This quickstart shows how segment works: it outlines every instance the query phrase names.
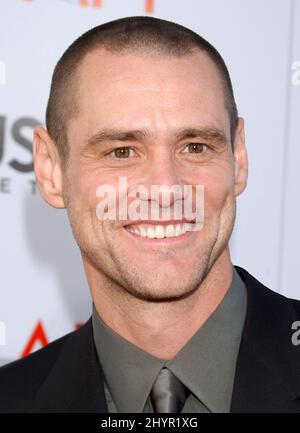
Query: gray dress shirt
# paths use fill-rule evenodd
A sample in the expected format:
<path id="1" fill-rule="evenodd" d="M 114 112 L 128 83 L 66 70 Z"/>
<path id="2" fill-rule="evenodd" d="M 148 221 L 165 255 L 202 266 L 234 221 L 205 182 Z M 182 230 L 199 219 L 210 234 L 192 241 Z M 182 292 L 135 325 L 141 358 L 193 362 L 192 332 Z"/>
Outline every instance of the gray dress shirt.
<path id="1" fill-rule="evenodd" d="M 93 304 L 92 319 L 94 338 L 97 354 L 104 373 L 104 387 L 109 413 L 139 413 L 143 412 L 152 413 L 153 409 L 149 395 L 154 382 L 162 367 L 166 365 L 191 392 L 182 409 L 181 413 L 229 412 L 235 374 L 236 363 L 246 312 L 247 296 L 246 287 L 233 265 L 233 279 L 230 287 L 222 301 L 214 312 L 177 354 L 173 359 L 167 361 L 153 356 L 141 349 L 118 334 L 102 320 Z"/>

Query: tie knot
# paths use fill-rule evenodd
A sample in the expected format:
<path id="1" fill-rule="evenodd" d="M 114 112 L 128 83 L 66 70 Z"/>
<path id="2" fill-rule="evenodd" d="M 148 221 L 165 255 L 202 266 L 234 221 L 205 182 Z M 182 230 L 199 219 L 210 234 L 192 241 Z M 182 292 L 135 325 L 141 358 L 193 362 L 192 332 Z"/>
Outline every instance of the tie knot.
<path id="1" fill-rule="evenodd" d="M 184 385 L 167 367 L 163 367 L 153 385 L 150 395 L 153 406 L 155 412 L 164 413 L 179 413 L 181 410 L 189 393 L 188 389 Z"/>

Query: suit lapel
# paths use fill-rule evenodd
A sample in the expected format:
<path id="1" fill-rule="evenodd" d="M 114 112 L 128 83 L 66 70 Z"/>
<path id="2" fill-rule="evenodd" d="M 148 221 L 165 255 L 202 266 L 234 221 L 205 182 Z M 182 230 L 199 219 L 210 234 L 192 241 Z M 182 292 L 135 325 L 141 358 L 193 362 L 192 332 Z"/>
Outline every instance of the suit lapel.
<path id="1" fill-rule="evenodd" d="M 300 395 L 300 348 L 292 344 L 291 339 L 292 334 L 291 325 L 297 318 L 291 302 L 267 288 L 242 268 L 234 266 L 246 284 L 247 288 L 247 313 L 237 361 L 236 372 L 231 407 L 231 412 L 300 412 L 300 407 L 297 400 Z"/>
<path id="2" fill-rule="evenodd" d="M 53 368 L 38 392 L 31 412 L 89 412 L 104 413 L 108 412 L 104 391 L 103 374 L 96 352 L 93 339 L 92 324 L 91 317 L 79 330 L 72 333 L 63 347 Z"/>

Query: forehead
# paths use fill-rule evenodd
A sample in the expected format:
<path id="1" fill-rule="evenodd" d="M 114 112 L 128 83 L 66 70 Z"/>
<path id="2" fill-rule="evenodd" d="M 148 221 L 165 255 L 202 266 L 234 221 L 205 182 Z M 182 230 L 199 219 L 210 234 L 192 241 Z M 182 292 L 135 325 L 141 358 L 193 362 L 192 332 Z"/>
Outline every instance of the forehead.
<path id="1" fill-rule="evenodd" d="M 88 130 L 101 126 L 112 127 L 116 126 L 149 127 L 167 124 L 175 126 L 178 121 L 187 122 L 219 123 L 227 117 L 224 102 L 224 95 L 221 81 L 218 70 L 207 54 L 198 50 L 190 54 L 180 57 L 171 56 L 150 52 L 139 53 L 129 52 L 118 54 L 113 54 L 104 49 L 99 49 L 88 53 L 82 61 L 77 73 L 76 82 L 76 97 L 79 113 L 73 123 L 79 123 Z"/>

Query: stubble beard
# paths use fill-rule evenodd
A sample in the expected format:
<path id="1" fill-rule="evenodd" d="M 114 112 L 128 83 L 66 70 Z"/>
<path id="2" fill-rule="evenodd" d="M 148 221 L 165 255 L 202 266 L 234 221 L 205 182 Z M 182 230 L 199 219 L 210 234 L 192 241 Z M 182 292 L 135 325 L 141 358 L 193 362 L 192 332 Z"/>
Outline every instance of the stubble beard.
<path id="1" fill-rule="evenodd" d="M 82 257 L 84 261 L 88 261 L 99 277 L 99 284 L 105 285 L 110 290 L 148 302 L 169 302 L 176 301 L 187 298 L 197 291 L 228 244 L 233 228 L 236 215 L 236 197 L 226 197 L 233 202 L 226 205 L 230 208 L 225 213 L 224 220 L 215 236 L 211 235 L 207 241 L 205 251 L 201 250 L 191 265 L 192 270 L 189 276 L 185 280 L 182 278 L 171 278 L 167 279 L 160 270 L 155 269 L 151 278 L 150 278 L 142 272 L 137 263 L 124 259 L 124 255 L 111 245 L 115 243 L 107 243 L 108 247 L 103 250 L 98 242 L 95 247 L 95 243 L 91 236 L 91 231 L 93 234 L 93 226 L 90 227 L 90 233 L 86 235 L 89 231 L 88 227 L 84 228 L 85 234 L 83 230 L 82 218 L 78 217 L 79 213 L 72 207 L 72 201 L 68 194 L 68 203 L 67 210 L 74 238 L 81 252 Z M 224 209 L 220 213 L 220 220 L 221 220 Z"/>

